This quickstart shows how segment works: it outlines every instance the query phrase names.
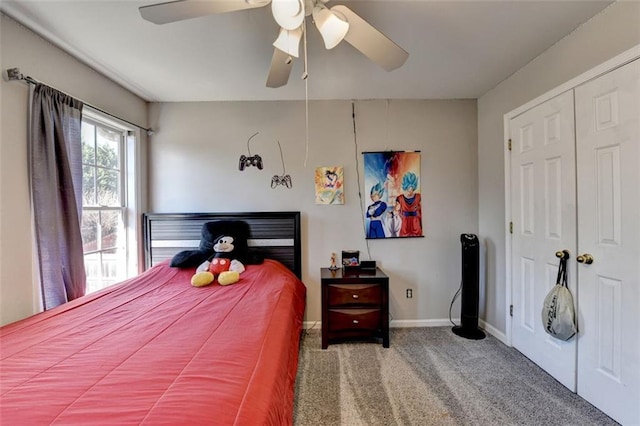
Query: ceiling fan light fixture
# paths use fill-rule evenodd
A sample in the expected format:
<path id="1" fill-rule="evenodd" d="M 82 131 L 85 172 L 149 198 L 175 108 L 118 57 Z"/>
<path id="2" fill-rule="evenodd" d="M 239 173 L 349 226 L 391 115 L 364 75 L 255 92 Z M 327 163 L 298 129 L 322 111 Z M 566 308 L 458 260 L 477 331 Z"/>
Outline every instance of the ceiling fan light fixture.
<path id="1" fill-rule="evenodd" d="M 346 35 L 349 29 L 349 23 L 336 15 L 335 13 L 323 6 L 316 6 L 313 10 L 313 19 L 324 41 L 326 49 L 332 49 L 342 41 Z"/>
<path id="2" fill-rule="evenodd" d="M 301 26 L 293 30 L 289 30 L 282 28 L 281 29 L 278 37 L 273 44 L 273 46 L 282 51 L 294 57 L 299 58 L 299 46 L 301 38 L 303 33 L 302 26 Z"/>
<path id="3" fill-rule="evenodd" d="M 305 16 L 305 6 L 303 0 L 272 0 L 271 4 L 273 17 L 280 26 L 288 30 L 293 30 L 301 26 Z"/>

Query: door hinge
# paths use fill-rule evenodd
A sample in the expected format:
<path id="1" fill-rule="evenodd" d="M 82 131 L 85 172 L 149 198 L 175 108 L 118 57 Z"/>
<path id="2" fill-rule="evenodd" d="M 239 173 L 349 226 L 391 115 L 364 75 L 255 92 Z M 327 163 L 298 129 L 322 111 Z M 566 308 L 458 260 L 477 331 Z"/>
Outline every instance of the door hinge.
<path id="1" fill-rule="evenodd" d="M 513 222 L 510 222 L 509 225 L 509 230 L 510 234 L 513 234 Z"/>
<path id="2" fill-rule="evenodd" d="M 513 317 L 513 305 L 510 305 L 510 307 L 509 312 L 511 317 Z"/>
<path id="3" fill-rule="evenodd" d="M 511 151 L 512 149 L 512 141 L 510 138 L 508 141 L 508 150 Z"/>

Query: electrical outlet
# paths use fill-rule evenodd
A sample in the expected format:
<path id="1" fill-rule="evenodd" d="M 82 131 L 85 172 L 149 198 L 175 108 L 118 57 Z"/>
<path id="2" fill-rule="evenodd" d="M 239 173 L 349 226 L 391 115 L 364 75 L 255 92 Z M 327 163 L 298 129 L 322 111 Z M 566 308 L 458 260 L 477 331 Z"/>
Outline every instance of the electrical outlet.
<path id="1" fill-rule="evenodd" d="M 406 289 L 406 298 L 412 298 L 413 294 L 411 293 L 413 293 L 412 289 Z"/>

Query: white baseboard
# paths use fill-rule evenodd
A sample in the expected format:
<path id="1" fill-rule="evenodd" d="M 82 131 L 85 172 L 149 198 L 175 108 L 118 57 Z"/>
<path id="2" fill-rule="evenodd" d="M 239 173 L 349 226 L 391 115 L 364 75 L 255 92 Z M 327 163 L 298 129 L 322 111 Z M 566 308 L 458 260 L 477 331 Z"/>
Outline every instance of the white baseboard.
<path id="1" fill-rule="evenodd" d="M 432 327 L 453 326 L 449 320 L 450 319 L 431 319 L 427 320 L 392 320 L 390 323 L 390 328 Z M 506 335 L 494 327 L 482 320 L 479 320 L 479 327 L 489 334 L 490 334 L 503 343 L 508 346 L 507 342 Z M 303 321 L 303 327 L 306 331 L 313 329 L 321 329 L 321 321 Z M 460 321 L 459 318 L 454 318 L 453 322 L 459 325 Z"/>
<path id="2" fill-rule="evenodd" d="M 321 321 L 303 321 L 303 329 L 307 331 L 314 329 L 321 330 Z"/>
<path id="3" fill-rule="evenodd" d="M 484 331 L 490 334 L 497 339 L 503 343 L 508 346 L 510 346 L 507 342 L 507 338 L 505 334 L 501 332 L 497 329 L 491 325 L 482 320 L 479 320 L 479 326 L 484 329 Z"/>
<path id="4" fill-rule="evenodd" d="M 392 320 L 390 323 L 390 328 L 398 328 L 421 327 L 432 327 L 449 326 L 453 326 L 448 319 L 431 319 L 427 320 Z M 459 322 L 459 319 L 453 319 L 454 322 Z"/>
<path id="5" fill-rule="evenodd" d="M 452 326 L 451 322 L 447 319 L 432 319 L 430 320 L 392 320 L 390 323 L 390 328 L 399 328 L 422 327 L 431 327 L 448 326 Z M 303 321 L 303 328 L 306 330 L 316 329 L 321 330 L 321 321 Z M 459 319 L 454 319 L 454 323 L 455 321 L 459 322 Z"/>

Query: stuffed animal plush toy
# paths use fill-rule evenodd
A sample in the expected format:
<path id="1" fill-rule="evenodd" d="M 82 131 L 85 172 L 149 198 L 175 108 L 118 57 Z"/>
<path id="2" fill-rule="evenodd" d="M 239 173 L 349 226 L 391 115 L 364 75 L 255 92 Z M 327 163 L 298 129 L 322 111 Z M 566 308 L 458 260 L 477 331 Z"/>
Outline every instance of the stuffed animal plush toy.
<path id="1" fill-rule="evenodd" d="M 262 263 L 264 257 L 258 252 L 251 252 L 248 247 L 249 227 L 247 223 L 239 220 L 217 220 L 204 223 L 202 227 L 200 244 L 197 250 L 185 250 L 178 253 L 171 259 L 170 267 L 189 268 L 197 267 L 196 272 L 191 281 L 192 285 L 199 287 L 211 284 L 218 274 L 218 284 L 227 285 L 238 281 L 239 275 L 244 269 L 244 265 Z"/>
<path id="2" fill-rule="evenodd" d="M 218 275 L 218 283 L 221 285 L 227 285 L 232 284 L 238 281 L 240 273 L 244 272 L 245 268 L 242 262 L 234 258 L 234 237 L 225 235 L 218 238 L 213 246 L 215 253 L 211 258 L 203 262 L 196 270 L 196 274 L 192 277 L 191 282 L 193 286 L 200 287 L 211 284 L 214 280 L 216 275 Z"/>

